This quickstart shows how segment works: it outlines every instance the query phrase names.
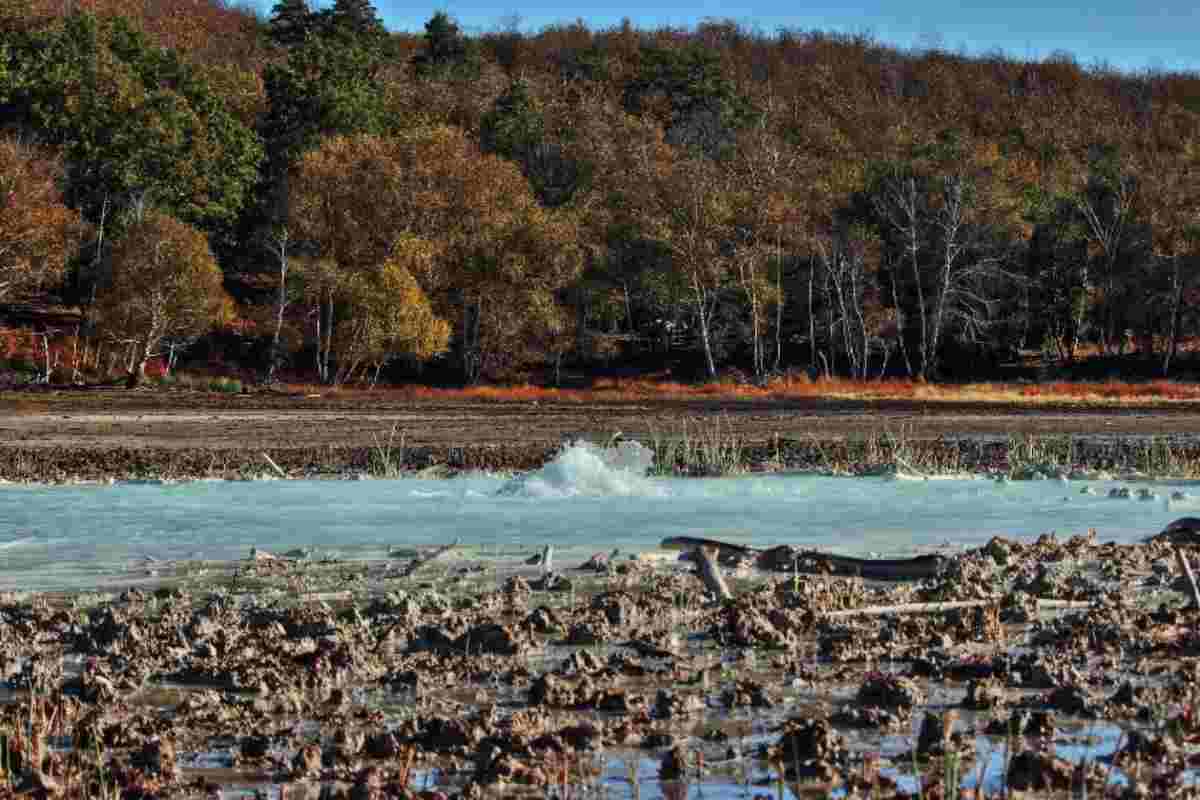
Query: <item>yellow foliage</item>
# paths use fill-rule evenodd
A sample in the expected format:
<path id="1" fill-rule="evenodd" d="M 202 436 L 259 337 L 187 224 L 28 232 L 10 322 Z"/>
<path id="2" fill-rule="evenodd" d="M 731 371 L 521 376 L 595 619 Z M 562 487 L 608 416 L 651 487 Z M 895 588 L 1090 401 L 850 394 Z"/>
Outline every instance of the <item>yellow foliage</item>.
<path id="1" fill-rule="evenodd" d="M 388 261 L 376 268 L 351 276 L 341 284 L 338 296 L 349 318 L 339 326 L 333 341 L 333 350 L 337 357 L 341 379 L 346 379 L 364 365 L 382 365 L 401 354 L 423 361 L 445 350 L 449 341 L 450 331 L 448 323 L 434 314 L 428 299 L 410 272 L 399 261 Z"/>

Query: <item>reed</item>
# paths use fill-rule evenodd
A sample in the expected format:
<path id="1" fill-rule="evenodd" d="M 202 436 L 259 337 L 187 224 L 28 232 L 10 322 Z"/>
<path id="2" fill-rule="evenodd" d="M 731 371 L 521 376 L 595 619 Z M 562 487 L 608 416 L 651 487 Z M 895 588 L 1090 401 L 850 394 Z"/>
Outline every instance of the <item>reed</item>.
<path id="1" fill-rule="evenodd" d="M 663 434 L 653 427 L 651 431 L 651 445 L 654 455 L 653 473 L 660 475 L 711 477 L 737 475 L 748 471 L 750 465 L 747 457 L 745 442 L 735 430 L 727 417 L 683 419 L 677 434 Z"/>
<path id="2" fill-rule="evenodd" d="M 395 479 L 402 476 L 407 455 L 406 444 L 406 433 L 398 429 L 398 423 L 394 423 L 385 440 L 373 434 L 373 446 L 368 457 L 368 473 L 375 477 L 389 479 Z"/>

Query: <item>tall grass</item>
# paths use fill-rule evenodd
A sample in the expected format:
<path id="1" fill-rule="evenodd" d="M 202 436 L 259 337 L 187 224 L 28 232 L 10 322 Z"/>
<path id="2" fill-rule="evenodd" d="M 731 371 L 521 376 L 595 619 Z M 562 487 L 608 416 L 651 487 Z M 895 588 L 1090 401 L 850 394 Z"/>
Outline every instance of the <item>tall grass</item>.
<path id="1" fill-rule="evenodd" d="M 656 429 L 652 429 L 651 444 L 654 455 L 654 471 L 659 475 L 725 476 L 743 473 L 749 469 L 743 441 L 726 417 L 718 416 L 710 419 L 682 419 L 678 434 L 662 434 Z"/>
<path id="2" fill-rule="evenodd" d="M 374 443 L 369 455 L 368 466 L 368 473 L 375 477 L 390 479 L 400 478 L 403 473 L 406 457 L 406 433 L 399 430 L 398 424 L 394 424 L 384 440 L 373 434 Z M 399 437 L 397 442 L 397 433 Z"/>

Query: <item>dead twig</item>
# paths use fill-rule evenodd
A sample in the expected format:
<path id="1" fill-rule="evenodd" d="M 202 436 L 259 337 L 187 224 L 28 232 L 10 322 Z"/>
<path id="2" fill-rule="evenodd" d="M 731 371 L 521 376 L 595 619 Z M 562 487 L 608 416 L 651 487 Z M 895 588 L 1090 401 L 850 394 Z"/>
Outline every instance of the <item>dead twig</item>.
<path id="1" fill-rule="evenodd" d="M 874 606 L 828 612 L 820 616 L 825 619 L 877 616 L 892 614 L 913 614 L 936 613 L 957 609 L 980 608 L 998 605 L 999 601 L 994 598 L 984 600 L 970 600 L 901 604 L 886 606 Z M 1091 603 L 1085 601 L 1049 600 L 1038 599 L 1037 604 L 1040 609 L 1073 608 L 1089 608 Z"/>
<path id="2" fill-rule="evenodd" d="M 280 478 L 287 479 L 288 477 L 287 473 L 264 451 L 261 455 Z"/>
<path id="3" fill-rule="evenodd" d="M 1176 559 L 1182 571 L 1187 579 L 1191 594 L 1191 609 L 1200 609 L 1200 593 L 1194 573 L 1182 549 L 1176 546 L 1173 549 L 1175 553 Z"/>

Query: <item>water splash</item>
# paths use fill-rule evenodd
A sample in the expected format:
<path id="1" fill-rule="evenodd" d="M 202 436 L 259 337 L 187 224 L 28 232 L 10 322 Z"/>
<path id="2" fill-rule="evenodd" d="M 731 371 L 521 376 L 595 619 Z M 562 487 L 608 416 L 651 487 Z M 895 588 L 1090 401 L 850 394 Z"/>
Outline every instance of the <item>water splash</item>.
<path id="1" fill-rule="evenodd" d="M 636 441 L 624 441 L 613 447 L 604 448 L 587 441 L 576 441 L 563 447 L 552 460 L 539 470 L 509 481 L 498 491 L 500 495 L 532 497 L 609 496 L 665 496 L 669 494 L 665 486 L 647 477 L 647 473 L 653 464 L 653 452 Z"/>

